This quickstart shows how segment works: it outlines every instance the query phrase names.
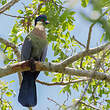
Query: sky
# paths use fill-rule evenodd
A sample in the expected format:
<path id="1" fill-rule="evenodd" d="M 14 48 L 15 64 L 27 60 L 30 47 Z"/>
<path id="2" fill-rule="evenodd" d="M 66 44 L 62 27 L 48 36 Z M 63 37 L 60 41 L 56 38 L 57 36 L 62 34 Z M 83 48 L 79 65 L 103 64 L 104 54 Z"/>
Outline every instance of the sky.
<path id="1" fill-rule="evenodd" d="M 61 93 L 60 95 L 59 93 L 62 88 L 61 86 L 45 86 L 37 83 L 36 85 L 37 87 L 37 96 L 38 102 L 37 106 L 34 107 L 33 110 L 47 110 L 47 108 L 50 108 L 50 110 L 56 110 L 56 105 L 52 102 L 51 102 L 47 99 L 48 97 L 54 100 L 60 104 L 62 104 L 66 98 L 67 96 L 68 95 Z M 87 14 L 90 15 L 92 8 L 90 4 L 89 7 L 84 9 L 85 8 L 81 8 L 79 1 L 78 4 L 74 5 L 74 7 L 71 6 L 73 9 L 77 14 L 75 14 L 75 20 L 77 20 L 73 23 L 76 25 L 74 30 L 71 33 L 71 35 L 73 35 L 80 41 L 85 44 L 86 44 L 86 39 L 87 41 L 89 27 L 91 23 L 87 21 L 84 20 L 79 14 L 80 11 L 82 11 Z M 19 88 L 18 78 L 16 73 L 2 78 L 0 78 L 0 80 L 4 81 L 9 82 L 13 80 L 16 82 L 10 84 L 9 87 L 9 88 L 13 89 L 16 93 L 16 96 L 14 97 L 12 97 L 8 100 L 12 101 L 12 105 L 14 110 L 28 110 L 27 108 L 23 107 L 18 103 L 17 99 Z M 0 37 L 2 37 L 5 39 L 7 39 L 15 22 L 15 18 L 9 17 L 6 16 L 1 14 L 0 17 Z M 103 30 L 101 29 L 99 24 L 97 24 L 96 26 L 95 24 L 92 34 L 91 44 L 90 47 L 95 47 L 97 42 L 99 42 L 101 36 L 103 32 Z M 16 10 L 24 7 L 21 5 L 21 1 L 14 5 L 10 10 L 11 11 L 6 11 L 6 13 L 9 13 L 13 15 L 16 15 Z M 54 59 L 55 58 L 53 54 L 52 48 L 50 43 L 48 50 L 47 57 L 49 60 L 50 61 Z M 47 82 L 49 82 L 52 80 L 48 77 L 47 77 L 41 72 L 38 78 L 39 80 Z M 67 104 L 71 104 L 71 100 L 74 98 L 78 98 L 79 96 L 79 95 L 76 91 L 72 89 L 72 91 L 73 91 Z M 4 66 L 3 61 L 4 60 L 0 58 L 0 67 Z M 28 4 L 29 2 L 29 0 L 22 0 L 25 4 Z"/>

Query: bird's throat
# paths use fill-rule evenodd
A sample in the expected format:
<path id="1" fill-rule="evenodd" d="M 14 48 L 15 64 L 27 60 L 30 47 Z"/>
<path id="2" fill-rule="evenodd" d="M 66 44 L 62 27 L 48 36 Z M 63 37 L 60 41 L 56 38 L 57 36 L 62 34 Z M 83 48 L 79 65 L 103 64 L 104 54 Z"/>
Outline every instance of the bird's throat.
<path id="1" fill-rule="evenodd" d="M 46 39 L 46 35 L 45 28 L 42 22 L 38 22 L 34 29 L 33 28 L 32 33 L 38 37 L 45 39 Z"/>

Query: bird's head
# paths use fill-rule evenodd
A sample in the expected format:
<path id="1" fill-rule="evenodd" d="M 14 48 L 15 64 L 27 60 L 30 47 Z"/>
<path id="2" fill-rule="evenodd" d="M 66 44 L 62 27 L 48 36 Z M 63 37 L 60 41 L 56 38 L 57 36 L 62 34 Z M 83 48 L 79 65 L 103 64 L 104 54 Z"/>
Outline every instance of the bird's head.
<path id="1" fill-rule="evenodd" d="M 36 17 L 35 22 L 35 27 L 36 25 L 39 21 L 43 23 L 44 24 L 49 24 L 49 20 L 48 22 L 47 17 L 46 15 L 38 15 L 40 16 Z"/>

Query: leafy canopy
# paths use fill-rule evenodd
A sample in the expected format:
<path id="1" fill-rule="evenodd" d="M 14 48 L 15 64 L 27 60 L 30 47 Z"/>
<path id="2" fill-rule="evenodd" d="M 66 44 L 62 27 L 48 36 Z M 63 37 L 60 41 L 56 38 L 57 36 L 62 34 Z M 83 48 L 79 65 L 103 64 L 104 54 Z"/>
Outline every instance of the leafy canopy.
<path id="1" fill-rule="evenodd" d="M 60 62 L 72 55 L 75 55 L 75 53 L 82 50 L 83 48 L 73 37 L 71 34 L 75 27 L 74 20 L 75 22 L 75 20 L 74 16 L 76 12 L 71 9 L 69 9 L 65 7 L 65 3 L 60 0 L 32 0 L 32 2 L 27 5 L 24 5 L 24 9 L 18 9 L 16 13 L 19 15 L 16 19 L 15 23 L 11 31 L 8 39 L 10 42 L 15 44 L 18 47 L 19 51 L 22 47 L 18 45 L 24 41 L 24 37 L 27 33 L 33 29 L 33 21 L 37 15 L 43 14 L 47 15 L 48 19 L 50 23 L 47 27 L 48 28 L 47 33 L 48 38 L 47 38 L 50 45 L 52 45 L 52 51 L 53 49 L 55 59 L 51 61 L 54 62 Z M 92 80 L 87 89 L 86 94 L 82 99 L 82 101 L 95 105 L 96 107 L 100 107 L 107 110 L 110 108 L 110 101 L 109 97 L 110 93 L 110 88 L 109 83 L 106 82 L 101 80 Z M 110 63 L 109 65 L 110 52 L 107 51 L 105 57 L 103 58 L 104 53 L 102 52 L 91 57 L 92 56 L 87 56 L 78 60 L 69 66 L 69 67 L 73 67 L 76 69 L 83 70 L 81 69 L 88 70 L 93 70 L 96 66 L 96 59 L 101 59 L 101 63 L 102 67 L 98 68 L 97 71 L 109 73 Z M 110 0 L 91 0 L 93 1 L 85 0 L 80 0 L 80 3 L 83 8 L 89 7 L 87 6 L 92 5 L 93 9 L 102 15 L 104 7 L 109 8 L 110 4 Z M 63 86 L 59 92 L 62 93 L 68 93 L 70 96 L 73 91 L 73 90 L 78 92 L 81 96 L 87 83 L 87 81 L 83 81 L 83 82 L 74 83 Z M 58 73 L 51 73 L 45 72 L 45 75 L 52 78 L 52 82 L 69 82 L 80 79 L 81 77 L 72 76 L 64 74 Z M 1 43 L 0 46 L 1 51 L 5 54 L 4 64 L 10 64 L 18 62 L 14 52 L 12 48 L 10 47 L 6 47 L 6 45 Z M 110 30 L 109 32 L 110 23 L 109 14 L 107 14 L 107 18 L 102 18 L 96 22 L 101 24 L 100 28 L 101 27 L 104 31 L 104 32 L 102 36 L 100 36 L 101 40 L 100 41 L 102 43 L 103 39 L 108 40 L 110 39 Z M 2 81 L 2 88 L 1 86 L 0 90 L 4 89 L 3 90 L 1 94 L 6 94 L 4 95 L 11 96 L 13 90 L 6 91 L 9 89 L 8 88 Z M 93 110 L 93 108 L 89 106 L 89 109 L 86 104 L 82 104 L 80 103 L 78 107 L 78 110 Z M 86 21 L 93 23 L 97 21 L 92 19 L 91 18 L 83 13 L 82 14 Z M 3 5 L 8 2 L 5 0 L 0 0 L 0 3 Z M 66 110 L 67 106 L 63 105 L 60 107 L 65 110 Z M 76 97 L 72 96 L 73 98 L 72 102 L 75 102 L 75 98 Z M 8 105 L 3 104 L 2 102 L 3 107 L 7 107 Z M 4 103 L 6 100 L 2 99 Z M 48 59 L 45 60 L 48 61 Z"/>

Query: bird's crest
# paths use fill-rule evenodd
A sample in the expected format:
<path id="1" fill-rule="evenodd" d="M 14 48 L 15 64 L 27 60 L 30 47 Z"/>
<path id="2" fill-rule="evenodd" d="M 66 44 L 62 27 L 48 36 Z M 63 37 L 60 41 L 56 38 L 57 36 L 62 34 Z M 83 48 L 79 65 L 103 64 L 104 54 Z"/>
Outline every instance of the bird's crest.
<path id="1" fill-rule="evenodd" d="M 35 27 L 36 25 L 39 21 L 44 23 L 45 24 L 49 24 L 49 20 L 48 22 L 47 17 L 46 15 L 38 15 L 40 16 L 36 17 L 35 22 Z"/>

